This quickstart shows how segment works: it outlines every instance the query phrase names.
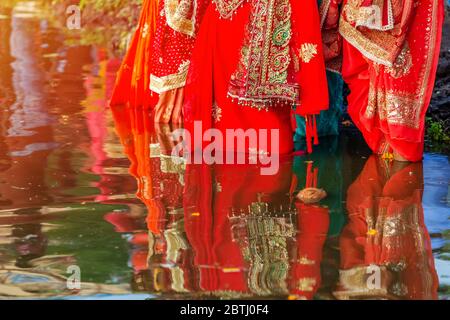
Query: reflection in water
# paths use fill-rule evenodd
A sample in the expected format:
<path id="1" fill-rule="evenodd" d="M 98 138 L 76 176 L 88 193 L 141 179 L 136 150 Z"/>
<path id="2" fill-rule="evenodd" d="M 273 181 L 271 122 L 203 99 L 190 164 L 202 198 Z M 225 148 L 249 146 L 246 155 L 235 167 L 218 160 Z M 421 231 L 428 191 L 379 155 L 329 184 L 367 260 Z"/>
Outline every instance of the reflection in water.
<path id="1" fill-rule="evenodd" d="M 47 20 L 38 18 L 35 3 L 23 1 L 12 10 L 1 9 L 0 33 L 0 151 L 0 297 L 42 297 L 73 294 L 90 295 L 99 293 L 118 294 L 130 292 L 124 286 L 89 282 L 101 279 L 84 266 L 96 259 L 89 258 L 83 246 L 93 237 L 83 237 L 83 232 L 77 230 L 64 213 L 81 207 L 79 201 L 74 200 L 82 192 L 73 192 L 73 188 L 80 188 L 80 175 L 76 163 L 80 150 L 79 137 L 73 133 L 84 124 L 80 120 L 68 126 L 67 118 L 81 110 L 81 101 L 84 97 L 82 69 L 89 62 L 76 53 L 68 64 L 66 58 L 71 49 L 61 49 L 60 34 L 48 26 Z M 68 290 L 66 281 L 68 265 L 79 265 L 85 273 L 81 290 L 73 291 Z M 78 237 L 76 252 L 70 249 L 71 245 Z M 78 261 L 79 256 L 86 258 L 91 261 Z M 90 228 L 84 228 L 85 236 Z M 68 219 L 62 224 L 61 217 Z M 72 149 L 76 144 L 77 150 Z"/>
<path id="2" fill-rule="evenodd" d="M 12 164 L 4 173 L 14 179 L 8 184 L 2 184 L 0 191 L 5 200 L 10 203 L 3 208 L 17 208 L 36 207 L 51 201 L 44 182 L 45 167 L 49 153 L 55 146 L 51 124 L 52 118 L 45 106 L 46 93 L 46 74 L 42 67 L 42 54 L 35 48 L 40 48 L 42 39 L 35 31 L 40 29 L 39 20 L 27 19 L 15 15 L 21 13 L 13 11 L 10 24 L 11 28 L 10 39 L 10 56 L 15 61 L 11 64 L 12 70 L 12 88 L 15 98 L 8 111 L 8 126 L 5 131 L 6 145 Z"/>
<path id="3" fill-rule="evenodd" d="M 338 140 L 324 141 L 322 148 L 312 155 L 282 159 L 278 173 L 272 176 L 261 176 L 259 165 L 192 165 L 170 155 L 171 145 L 170 126 L 154 124 L 144 110 L 113 109 L 118 134 L 131 161 L 130 173 L 138 180 L 138 196 L 147 206 L 148 239 L 137 221 L 143 221 L 143 213 L 118 214 L 106 217 L 119 231 L 141 228 L 142 232 L 135 232 L 129 241 L 141 249 L 133 253 L 133 264 L 140 289 L 171 296 L 183 294 L 200 297 L 242 298 L 249 297 L 288 297 L 292 299 L 312 299 L 320 292 L 323 297 L 343 299 L 354 298 L 437 299 L 437 277 L 434 268 L 429 236 L 423 221 L 423 211 L 421 203 L 423 188 L 422 164 L 385 163 L 374 156 L 370 157 L 358 177 L 350 186 L 347 193 L 347 221 L 342 209 L 343 195 L 342 160 L 337 150 Z M 329 196 L 319 204 L 307 205 L 294 198 L 295 192 L 306 187 L 324 188 Z M 374 264 L 380 267 L 381 283 L 374 289 L 366 284 Z"/>
<path id="4" fill-rule="evenodd" d="M 46 74 L 42 67 L 42 56 L 40 51 L 35 49 L 41 47 L 43 39 L 35 30 L 42 30 L 38 20 L 22 18 L 20 10 L 14 10 L 9 24 L 2 20 L 9 35 L 10 43 L 2 58 L 10 62 L 11 82 L 4 83 L 4 90 L 13 93 L 6 98 L 9 103 L 8 111 L 3 113 L 7 120 L 7 124 L 2 131 L 2 135 L 6 152 L 2 162 L 9 164 L 1 169 L 1 175 L 10 179 L 7 183 L 0 183 L 0 197 L 3 209 L 17 208 L 17 214 L 20 221 L 11 230 L 11 236 L 16 254 L 15 266 L 21 268 L 30 267 L 34 260 L 44 255 L 47 247 L 47 236 L 43 233 L 41 224 L 32 222 L 42 220 L 40 207 L 52 201 L 45 184 L 45 168 L 49 154 L 55 146 L 51 124 L 53 119 L 45 107 L 47 94 L 46 85 Z M 2 216 L 2 223 L 10 223 L 15 219 Z M 27 216 L 20 217 L 26 211 Z"/>
<path id="5" fill-rule="evenodd" d="M 312 155 L 295 154 L 292 158 L 282 159 L 279 172 L 273 176 L 261 176 L 258 165 L 190 165 L 171 155 L 173 144 L 169 136 L 175 127 L 155 125 L 146 110 L 108 109 L 107 103 L 120 59 L 110 57 L 104 48 L 96 46 L 66 45 L 61 30 L 54 29 L 46 19 L 38 16 L 27 1 L 10 10 L 0 9 L 0 197 L 0 297 L 111 296 L 166 298 L 249 298 L 330 299 L 368 298 L 409 299 L 437 298 L 438 283 L 434 263 L 438 269 L 440 285 L 439 297 L 446 298 L 448 267 L 448 204 L 443 200 L 448 193 L 448 159 L 440 155 L 425 155 L 425 187 L 423 203 L 422 163 L 403 166 L 387 165 L 373 157 L 367 159 L 359 138 L 347 133 L 338 138 L 325 138 Z M 327 197 L 315 205 L 304 205 L 294 196 L 307 186 L 325 189 Z M 70 264 L 81 268 L 81 290 L 68 290 L 66 283 Z M 382 276 L 379 288 L 367 290 L 368 267 L 378 265 Z M 433 256 L 427 226 L 432 236 Z"/>
<path id="6" fill-rule="evenodd" d="M 147 205 L 148 249 L 141 249 L 140 259 L 133 259 L 133 265 L 143 288 L 166 294 L 189 293 L 196 296 L 239 297 L 262 296 L 288 296 L 302 298 L 312 298 L 320 285 L 320 270 L 322 251 L 329 225 L 329 210 L 321 206 L 300 204 L 292 195 L 296 187 L 297 177 L 293 175 L 291 159 L 284 159 L 277 174 L 272 176 L 261 176 L 259 165 L 219 165 L 213 166 L 184 164 L 182 159 L 171 157 L 170 127 L 162 125 L 154 125 L 147 115 L 138 110 L 132 111 L 120 108 L 114 110 L 117 130 L 131 163 L 130 172 L 138 181 L 138 197 Z M 130 216 L 118 215 L 106 217 L 122 231 L 131 225 Z M 148 256 L 147 276 L 142 275 L 142 258 L 145 251 Z M 136 241 L 136 232 L 131 241 Z"/>
<path id="7" fill-rule="evenodd" d="M 431 249 L 431 242 L 425 225 L 422 204 L 423 182 L 423 172 L 422 163 L 409 164 L 396 162 L 387 163 L 375 156 L 371 156 L 366 163 L 364 169 L 356 180 L 349 188 L 347 195 L 348 222 L 340 237 L 341 267 L 339 284 L 334 296 L 341 299 L 356 298 L 427 299 L 437 299 L 438 281 Z M 373 271 L 368 272 L 367 266 L 378 267 L 380 280 L 372 286 L 366 286 Z"/>

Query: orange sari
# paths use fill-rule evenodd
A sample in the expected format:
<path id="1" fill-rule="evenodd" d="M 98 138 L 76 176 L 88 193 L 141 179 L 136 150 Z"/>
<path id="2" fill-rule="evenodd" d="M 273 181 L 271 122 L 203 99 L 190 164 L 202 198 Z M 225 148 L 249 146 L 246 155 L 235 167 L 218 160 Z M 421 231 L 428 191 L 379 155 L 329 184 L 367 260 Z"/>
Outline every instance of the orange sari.
<path id="1" fill-rule="evenodd" d="M 136 106 L 139 105 L 148 107 L 151 103 L 151 97 L 149 88 L 150 72 L 151 48 L 156 28 L 157 10 L 158 0 L 146 0 L 143 4 L 139 21 L 137 28 L 133 36 L 128 50 L 125 56 L 116 78 L 116 84 L 113 91 L 110 103 L 111 106 L 124 105 Z"/>
<path id="2" fill-rule="evenodd" d="M 131 107 L 139 107 L 150 108 L 157 104 L 158 94 L 185 86 L 190 57 L 195 42 L 195 35 L 206 7 L 210 0 L 189 0 L 181 2 L 177 0 L 144 0 L 141 11 L 139 22 L 121 66 L 117 74 L 116 83 L 110 102 L 111 106 L 125 105 Z"/>

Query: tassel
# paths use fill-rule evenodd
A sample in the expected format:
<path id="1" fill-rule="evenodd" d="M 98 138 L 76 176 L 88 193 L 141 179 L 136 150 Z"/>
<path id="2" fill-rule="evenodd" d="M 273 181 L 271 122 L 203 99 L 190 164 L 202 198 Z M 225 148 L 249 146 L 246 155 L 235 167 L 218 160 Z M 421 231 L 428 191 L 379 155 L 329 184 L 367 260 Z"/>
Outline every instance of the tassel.
<path id="1" fill-rule="evenodd" d="M 307 165 L 306 171 L 306 175 L 305 188 L 317 188 L 318 182 L 318 168 L 314 168 L 313 170 L 313 162 L 308 162 Z"/>
<path id="2" fill-rule="evenodd" d="M 312 186 L 313 188 L 317 188 L 318 182 L 318 168 L 315 168 L 314 170 L 313 179 Z"/>
<path id="3" fill-rule="evenodd" d="M 305 118 L 305 130 L 306 136 L 307 152 L 311 154 L 313 150 L 312 145 L 318 145 L 319 143 L 318 135 L 317 126 L 315 115 L 306 115 Z"/>
<path id="4" fill-rule="evenodd" d="M 305 129 L 306 137 L 307 151 L 308 153 L 312 153 L 312 138 L 311 134 L 312 134 L 311 122 L 308 115 L 306 115 L 305 118 Z"/>
<path id="5" fill-rule="evenodd" d="M 312 129 L 313 131 L 314 145 L 318 145 L 319 144 L 318 133 L 316 122 L 316 116 L 314 115 L 312 115 L 313 123 L 313 129 Z"/>

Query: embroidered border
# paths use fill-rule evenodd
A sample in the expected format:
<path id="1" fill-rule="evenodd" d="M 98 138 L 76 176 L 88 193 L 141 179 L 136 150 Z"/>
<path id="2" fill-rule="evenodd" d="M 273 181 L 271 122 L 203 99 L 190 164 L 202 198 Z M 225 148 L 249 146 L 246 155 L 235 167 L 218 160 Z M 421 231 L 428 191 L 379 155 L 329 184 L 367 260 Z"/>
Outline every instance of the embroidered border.
<path id="1" fill-rule="evenodd" d="M 298 103 L 299 93 L 299 88 L 297 84 L 287 84 L 288 71 L 291 61 L 290 49 L 289 44 L 292 36 L 291 23 L 291 11 L 290 0 L 255 0 L 252 4 L 252 11 L 247 27 L 238 67 L 231 77 L 228 96 L 237 99 L 239 103 L 266 110 L 275 101 L 293 103 Z"/>
<path id="2" fill-rule="evenodd" d="M 348 22 L 341 15 L 339 30 L 340 33 L 344 38 L 347 41 L 361 52 L 365 56 L 371 60 L 380 64 L 392 67 L 392 57 L 390 53 L 375 43 L 371 41 Z M 393 42 L 392 38 L 389 43 Z"/>
<path id="3" fill-rule="evenodd" d="M 167 91 L 182 87 L 185 85 L 187 77 L 189 66 L 189 61 L 185 61 L 180 65 L 178 73 L 168 75 L 162 77 L 158 77 L 152 74 L 150 76 L 150 90 L 156 93 L 160 94 Z"/>
<path id="4" fill-rule="evenodd" d="M 355 4 L 353 12 L 355 27 L 363 26 L 373 30 L 378 30 L 383 31 L 392 30 L 394 26 L 393 8 L 391 0 L 387 0 L 387 9 L 386 9 L 384 4 L 384 0 L 373 0 L 373 4 L 370 6 L 360 6 L 362 0 L 352 0 L 349 2 L 351 7 L 354 3 Z M 388 17 L 387 25 L 383 25 L 383 19 L 382 15 L 385 10 L 387 10 Z"/>
<path id="5" fill-rule="evenodd" d="M 222 19 L 228 19 L 232 17 L 232 16 L 236 11 L 244 2 L 249 0 L 212 0 L 216 7 L 216 9 L 220 15 Z"/>
<path id="6" fill-rule="evenodd" d="M 165 13 L 167 24 L 174 30 L 192 37 L 195 33 L 195 29 L 197 8 L 197 0 L 165 0 L 164 7 L 165 5 Z"/>

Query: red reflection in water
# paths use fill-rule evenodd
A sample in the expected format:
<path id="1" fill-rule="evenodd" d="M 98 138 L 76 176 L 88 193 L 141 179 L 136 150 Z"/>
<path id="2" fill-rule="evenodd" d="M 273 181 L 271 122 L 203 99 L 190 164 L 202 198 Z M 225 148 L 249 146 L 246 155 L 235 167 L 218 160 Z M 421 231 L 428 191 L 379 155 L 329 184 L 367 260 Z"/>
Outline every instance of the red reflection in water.
<path id="1" fill-rule="evenodd" d="M 336 242 L 340 228 L 334 228 L 333 237 L 328 232 L 334 225 L 333 208 L 327 204 L 305 205 L 294 199 L 293 193 L 310 181 L 306 172 L 316 172 L 314 180 L 341 204 L 343 183 L 336 184 L 337 191 L 322 182 L 339 169 L 337 157 L 325 153 L 308 157 L 297 152 L 302 166 L 293 168 L 291 159 L 282 161 L 279 172 L 273 176 L 261 176 L 258 166 L 221 165 L 209 166 L 177 164 L 170 154 L 173 144 L 168 136 L 175 127 L 155 125 L 146 110 L 138 109 L 114 108 L 115 127 L 130 163 L 129 176 L 123 169 L 129 165 L 122 152 L 112 140 L 111 114 L 107 106 L 119 60 L 108 56 L 104 48 L 92 46 L 66 46 L 37 19 L 0 20 L 0 212 L 2 250 L 10 247 L 16 256 L 5 264 L 28 268 L 36 258 L 45 256 L 49 243 L 45 227 L 59 216 L 52 206 L 75 206 L 84 210 L 91 204 L 126 205 L 126 210 L 104 209 L 104 219 L 126 238 L 131 248 L 129 262 L 133 269 L 132 289 L 162 294 L 168 297 L 179 295 L 217 297 L 267 297 L 314 298 L 327 290 L 327 298 L 372 298 L 413 299 L 436 298 L 437 284 L 429 238 L 423 219 L 422 199 L 423 183 L 421 163 L 397 167 L 384 164 L 371 156 L 356 181 L 352 181 L 347 193 L 348 223 Z M 367 292 L 365 271 L 370 264 L 379 265 L 383 275 L 382 288 Z M 360 158 L 353 155 L 344 159 L 344 166 L 353 168 Z M 90 244 L 94 253 L 106 244 L 102 238 Z M 58 239 L 79 244 L 82 238 Z M 139 201 L 129 196 L 135 189 Z M 55 59 L 46 58 L 46 54 L 57 54 Z M 2 263 L 6 260 L 2 251 L 0 257 Z M 314 161 L 310 165 L 303 162 L 307 159 Z"/>
<path id="2" fill-rule="evenodd" d="M 422 205 L 423 183 L 423 170 L 422 163 L 405 164 L 397 162 L 388 163 L 375 156 L 371 156 L 366 163 L 362 172 L 349 188 L 347 195 L 347 207 L 349 220 L 340 237 L 341 265 L 340 282 L 335 293 L 338 298 L 353 298 L 430 299 L 437 299 L 438 280 L 434 265 L 429 234 L 425 225 Z M 366 270 L 370 265 L 379 267 L 381 279 L 378 287 L 371 290 L 367 290 L 367 279 L 373 273 Z"/>
<path id="3" fill-rule="evenodd" d="M 107 220 L 114 224 L 119 232 L 132 232 L 131 242 L 135 245 L 132 260 L 135 271 L 136 288 L 167 294 L 187 293 L 194 295 L 241 297 L 254 296 L 289 296 L 297 298 L 313 298 L 321 283 L 321 258 L 329 223 L 328 208 L 321 206 L 300 204 L 292 195 L 294 180 L 291 159 L 284 160 L 278 173 L 273 176 L 261 176 L 258 165 L 217 165 L 213 166 L 176 164 L 170 153 L 173 144 L 170 140 L 171 127 L 153 123 L 146 110 L 140 109 L 113 108 L 116 128 L 127 155 L 131 161 L 130 172 L 138 182 L 137 196 L 146 204 L 148 211 L 146 219 L 149 232 L 147 244 L 144 240 L 145 230 L 137 231 L 143 216 L 120 213 L 107 215 Z M 144 270 L 144 256 L 147 264 Z"/>
<path id="4" fill-rule="evenodd" d="M 314 184 L 324 188 L 326 177 L 318 178 L 320 170 L 331 166 L 327 160 L 303 163 L 300 173 L 293 172 L 292 160 L 282 161 L 279 172 L 273 176 L 261 176 L 258 165 L 179 165 L 169 153 L 173 144 L 170 140 L 171 127 L 154 124 L 147 111 L 140 109 L 114 108 L 116 128 L 131 164 L 130 173 L 137 179 L 137 195 L 148 209 L 148 213 L 136 212 L 111 214 L 106 217 L 119 231 L 133 234 L 129 240 L 135 249 L 131 261 L 135 271 L 134 284 L 136 289 L 159 293 L 169 296 L 180 295 L 239 298 L 261 296 L 313 299 L 324 286 L 329 298 L 370 298 L 409 299 L 437 298 L 437 284 L 429 238 L 423 220 L 421 197 L 423 189 L 422 163 L 403 166 L 388 164 L 383 170 L 377 157 L 369 158 L 362 172 L 349 188 L 347 197 L 348 222 L 340 236 L 340 245 L 327 236 L 330 226 L 330 207 L 323 205 L 304 205 L 293 197 L 293 190 Z M 367 266 L 377 264 L 382 271 L 382 288 L 370 289 L 362 279 L 367 279 Z M 338 264 L 329 251 L 339 252 L 341 268 L 338 278 L 327 277 L 327 283 L 322 283 L 324 270 Z M 298 181 L 298 177 L 305 177 L 307 181 Z M 141 225 L 145 218 L 147 230 Z M 331 194 L 337 190 L 326 190 Z M 347 281 L 361 281 L 355 284 Z"/>

